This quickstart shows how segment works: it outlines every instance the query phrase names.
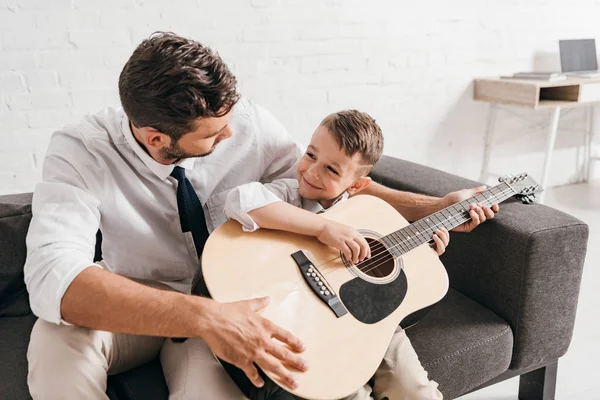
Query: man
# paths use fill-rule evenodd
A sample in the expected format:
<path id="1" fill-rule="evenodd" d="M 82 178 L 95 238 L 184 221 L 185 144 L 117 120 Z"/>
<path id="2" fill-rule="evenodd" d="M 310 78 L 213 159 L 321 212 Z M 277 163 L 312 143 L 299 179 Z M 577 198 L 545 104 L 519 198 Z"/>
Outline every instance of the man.
<path id="1" fill-rule="evenodd" d="M 106 399 L 106 377 L 141 365 L 159 355 L 171 398 L 197 398 L 199 393 L 183 393 L 184 381 L 191 373 L 206 399 L 235 399 L 243 396 L 212 354 L 240 368 L 257 387 L 264 383 L 255 366 L 275 374 L 290 387 L 296 385 L 289 370 L 309 368 L 300 356 L 304 346 L 299 339 L 259 315 L 269 300 L 264 298 L 222 305 L 203 297 L 188 295 L 208 233 L 225 221 L 224 202 L 230 189 L 251 181 L 265 182 L 294 176 L 294 166 L 302 149 L 286 135 L 285 129 L 264 109 L 237 95 L 235 78 L 218 56 L 197 42 L 171 34 L 158 34 L 140 43 L 125 66 L 118 81 L 123 110 L 107 110 L 85 118 L 79 125 L 64 128 L 53 135 L 44 163 L 43 181 L 35 188 L 32 220 L 27 239 L 28 254 L 24 272 L 33 312 L 40 318 L 33 328 L 28 354 L 30 391 L 34 399 Z M 374 184 L 369 192 L 387 200 L 410 220 L 472 195 L 473 190 L 457 192 L 440 199 L 394 191 Z M 473 207 L 473 221 L 460 228 L 466 232 L 494 214 L 492 210 Z M 103 234 L 102 262 L 93 263 L 95 236 L 99 227 Z M 164 337 L 189 337 L 181 344 Z M 265 199 L 254 198 L 259 206 Z"/>

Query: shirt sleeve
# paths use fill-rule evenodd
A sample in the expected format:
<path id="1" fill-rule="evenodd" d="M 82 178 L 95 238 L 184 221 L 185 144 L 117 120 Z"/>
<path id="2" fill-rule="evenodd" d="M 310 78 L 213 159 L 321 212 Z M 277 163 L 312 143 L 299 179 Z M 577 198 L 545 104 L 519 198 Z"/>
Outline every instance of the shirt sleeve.
<path id="1" fill-rule="evenodd" d="M 44 163 L 42 183 L 38 184 L 34 191 L 32 206 L 32 218 L 26 239 L 27 249 L 27 257 L 24 269 L 25 281 L 30 297 L 31 308 L 34 314 L 40 318 L 57 324 L 66 323 L 61 317 L 60 307 L 63 295 L 76 276 L 89 266 L 102 267 L 93 262 L 96 235 L 100 222 L 100 204 L 103 186 L 101 177 L 102 165 L 88 150 L 83 141 L 76 133 L 58 132 L 53 135 Z"/>
<path id="2" fill-rule="evenodd" d="M 254 210 L 279 201 L 284 201 L 298 207 L 302 206 L 298 190 L 298 182 L 294 179 L 280 179 L 269 183 L 262 184 L 258 182 L 252 182 L 237 187 L 230 191 L 226 199 L 224 211 L 228 219 L 234 219 L 240 223 L 244 231 L 248 232 L 252 232 L 260 228 L 248 213 Z"/>
<path id="3" fill-rule="evenodd" d="M 304 152 L 304 148 L 298 143 L 290 137 L 284 126 L 267 110 L 259 105 L 253 104 L 254 115 L 254 119 L 258 132 L 259 137 L 262 143 L 261 150 L 261 164 L 262 170 L 261 183 L 267 183 L 278 179 L 287 178 L 296 178 L 297 163 Z"/>

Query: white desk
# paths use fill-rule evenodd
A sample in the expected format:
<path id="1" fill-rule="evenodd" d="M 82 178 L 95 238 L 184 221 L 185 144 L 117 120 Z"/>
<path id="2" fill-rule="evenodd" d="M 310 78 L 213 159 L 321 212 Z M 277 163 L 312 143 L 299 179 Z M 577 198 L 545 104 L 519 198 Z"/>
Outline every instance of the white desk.
<path id="1" fill-rule="evenodd" d="M 546 154 L 540 185 L 545 189 L 547 183 L 561 109 L 569 107 L 587 106 L 587 128 L 585 134 L 584 176 L 586 183 L 590 178 L 592 161 L 600 159 L 600 157 L 591 157 L 591 151 L 594 129 L 593 122 L 593 104 L 600 102 L 600 79 L 586 79 L 570 78 L 560 81 L 552 82 L 533 80 L 523 80 L 491 78 L 476 79 L 474 83 L 474 99 L 491 103 L 485 140 L 484 156 L 480 178 L 481 181 L 486 181 L 488 177 L 490 157 L 494 134 L 494 126 L 498 103 L 535 109 L 552 109 Z M 540 199 L 543 203 L 544 191 Z"/>

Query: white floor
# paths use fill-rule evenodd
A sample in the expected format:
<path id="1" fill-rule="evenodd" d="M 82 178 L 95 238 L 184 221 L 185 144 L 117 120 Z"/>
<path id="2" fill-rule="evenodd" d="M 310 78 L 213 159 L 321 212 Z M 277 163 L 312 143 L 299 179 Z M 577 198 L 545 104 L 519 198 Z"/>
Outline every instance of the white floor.
<path id="1" fill-rule="evenodd" d="M 573 338 L 568 353 L 559 360 L 556 399 L 561 400 L 600 400 L 600 271 L 598 267 L 600 263 L 600 180 L 592 183 L 572 185 L 549 189 L 546 195 L 545 204 L 575 216 L 588 224 L 590 228 L 590 233 Z M 518 400 L 518 377 L 459 398 L 461 400 Z"/>

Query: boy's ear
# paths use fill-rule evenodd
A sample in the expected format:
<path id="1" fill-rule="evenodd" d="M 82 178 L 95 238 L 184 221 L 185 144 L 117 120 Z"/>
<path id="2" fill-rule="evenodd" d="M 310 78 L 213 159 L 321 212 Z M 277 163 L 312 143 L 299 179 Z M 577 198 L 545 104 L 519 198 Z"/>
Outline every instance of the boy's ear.
<path id="1" fill-rule="evenodd" d="M 372 181 L 370 177 L 361 177 L 351 186 L 347 189 L 347 191 L 348 195 L 352 196 L 361 191 L 370 185 Z"/>

